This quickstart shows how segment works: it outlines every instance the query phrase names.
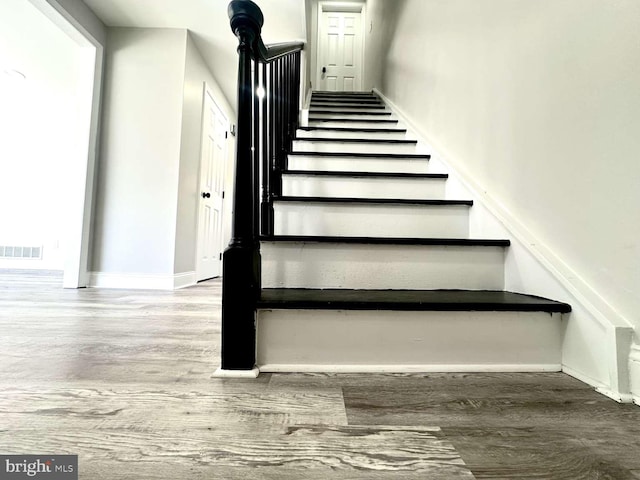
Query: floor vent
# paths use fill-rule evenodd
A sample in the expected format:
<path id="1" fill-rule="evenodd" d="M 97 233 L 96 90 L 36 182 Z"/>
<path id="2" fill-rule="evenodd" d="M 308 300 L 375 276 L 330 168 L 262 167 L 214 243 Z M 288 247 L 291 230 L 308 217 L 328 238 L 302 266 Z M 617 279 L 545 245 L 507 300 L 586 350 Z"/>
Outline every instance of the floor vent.
<path id="1" fill-rule="evenodd" d="M 0 258 L 23 259 L 42 259 L 42 252 L 43 248 L 40 246 L 4 246 L 0 245 Z"/>

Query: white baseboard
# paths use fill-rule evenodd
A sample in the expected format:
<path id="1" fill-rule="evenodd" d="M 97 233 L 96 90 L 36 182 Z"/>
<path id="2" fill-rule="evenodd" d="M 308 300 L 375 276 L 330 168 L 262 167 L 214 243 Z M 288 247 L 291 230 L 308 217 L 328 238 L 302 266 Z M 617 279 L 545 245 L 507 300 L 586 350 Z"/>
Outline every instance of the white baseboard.
<path id="1" fill-rule="evenodd" d="M 630 386 L 632 401 L 638 405 L 640 405 L 640 345 L 633 345 L 629 359 Z"/>
<path id="2" fill-rule="evenodd" d="M 196 284 L 196 271 L 177 274 L 138 274 L 118 273 L 90 272 L 88 286 L 96 288 L 129 289 L 164 290 L 175 290 Z"/>
<path id="3" fill-rule="evenodd" d="M 296 364 L 266 364 L 259 367 L 261 372 L 278 373 L 463 373 L 487 373 L 491 372 L 516 373 L 547 372 L 561 372 L 561 364 L 543 364 L 527 365 L 511 364 L 447 365 L 334 365 Z"/>
<path id="4" fill-rule="evenodd" d="M 256 367 L 250 370 L 230 370 L 219 368 L 216 370 L 212 376 L 212 378 L 257 378 L 261 370 Z"/>
<path id="5" fill-rule="evenodd" d="M 373 89 L 395 114 L 416 137 L 419 141 L 431 149 L 433 163 L 439 162 L 451 176 L 450 180 L 456 181 L 472 196 L 476 206 L 482 208 L 500 230 L 506 231 L 512 241 L 511 255 L 520 255 L 524 265 L 535 270 L 520 283 L 525 289 L 534 283 L 537 288 L 529 293 L 546 296 L 571 304 L 575 310 L 566 316 L 568 320 L 564 341 L 563 360 L 563 371 L 595 387 L 604 394 L 620 401 L 626 401 L 630 398 L 628 353 L 633 327 L 598 292 L 533 234 L 507 207 L 487 192 L 461 164 L 443 156 L 445 149 L 431 138 L 397 105 L 378 90 Z M 590 371 L 589 375 L 575 373 Z M 546 280 L 536 282 L 534 278 Z"/>

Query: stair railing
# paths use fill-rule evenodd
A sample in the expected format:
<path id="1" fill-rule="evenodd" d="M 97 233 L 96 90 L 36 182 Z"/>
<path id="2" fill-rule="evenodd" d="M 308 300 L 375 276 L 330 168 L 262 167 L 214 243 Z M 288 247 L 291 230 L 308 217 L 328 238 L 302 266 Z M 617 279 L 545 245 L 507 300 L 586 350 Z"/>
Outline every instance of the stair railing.
<path id="1" fill-rule="evenodd" d="M 231 29 L 238 39 L 239 68 L 238 72 L 237 128 L 231 241 L 223 256 L 222 336 L 221 357 L 223 370 L 251 370 L 255 367 L 256 336 L 255 327 L 257 302 L 260 294 L 261 264 L 259 236 L 271 236 L 274 232 L 273 199 L 282 193 L 282 173 L 285 169 L 298 121 L 302 43 L 283 43 L 266 46 L 262 41 L 261 33 L 264 17 L 259 7 L 250 0 L 232 0 L 228 7 Z"/>

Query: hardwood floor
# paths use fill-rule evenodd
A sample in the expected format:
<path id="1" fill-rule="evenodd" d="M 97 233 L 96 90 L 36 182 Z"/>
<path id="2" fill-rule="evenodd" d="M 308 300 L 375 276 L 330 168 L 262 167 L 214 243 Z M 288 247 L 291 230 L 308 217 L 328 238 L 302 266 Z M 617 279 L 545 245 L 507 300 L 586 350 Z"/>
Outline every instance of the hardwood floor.
<path id="1" fill-rule="evenodd" d="M 640 408 L 630 405 L 619 405 L 565 374 L 437 374 L 381 375 L 264 374 L 254 381 L 210 378 L 218 363 L 221 285 L 217 279 L 175 292 L 82 289 L 64 291 L 59 273 L 0 271 L 0 453 L 63 453 L 79 455 L 80 478 L 87 479 L 370 479 L 640 479 Z"/>

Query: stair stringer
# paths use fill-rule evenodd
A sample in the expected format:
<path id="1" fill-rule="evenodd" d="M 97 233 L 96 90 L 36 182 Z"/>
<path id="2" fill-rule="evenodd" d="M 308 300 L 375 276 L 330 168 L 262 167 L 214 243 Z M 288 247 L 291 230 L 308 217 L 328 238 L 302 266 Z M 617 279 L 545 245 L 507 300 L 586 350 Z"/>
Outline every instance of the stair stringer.
<path id="1" fill-rule="evenodd" d="M 411 136 L 430 149 L 433 171 L 444 171 L 448 173 L 447 194 L 450 198 L 457 197 L 471 198 L 475 204 L 470 213 L 470 236 L 502 238 L 510 238 L 512 242 L 505 259 L 505 290 L 552 298 L 572 305 L 572 312 L 562 316 L 562 371 L 594 387 L 601 393 L 619 402 L 628 403 L 633 401 L 630 376 L 635 372 L 635 395 L 640 403 L 640 353 L 640 348 L 634 347 L 636 354 L 631 356 L 633 326 L 623 317 L 578 274 L 541 241 L 500 202 L 489 193 L 468 174 L 460 163 L 444 155 L 446 149 L 434 140 L 399 107 L 375 87 L 375 92 L 409 131 Z"/>

